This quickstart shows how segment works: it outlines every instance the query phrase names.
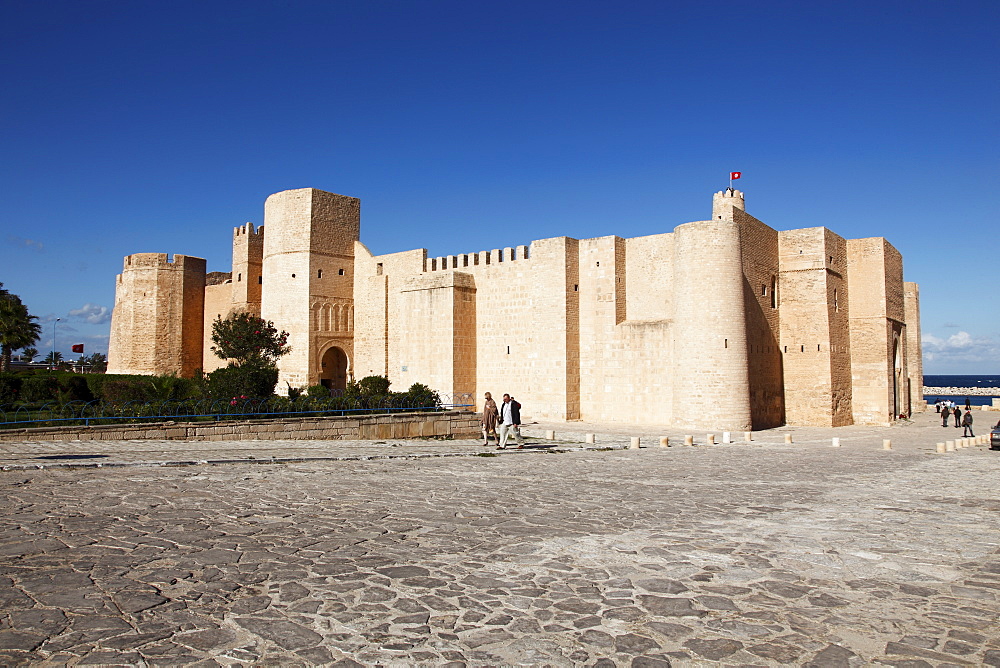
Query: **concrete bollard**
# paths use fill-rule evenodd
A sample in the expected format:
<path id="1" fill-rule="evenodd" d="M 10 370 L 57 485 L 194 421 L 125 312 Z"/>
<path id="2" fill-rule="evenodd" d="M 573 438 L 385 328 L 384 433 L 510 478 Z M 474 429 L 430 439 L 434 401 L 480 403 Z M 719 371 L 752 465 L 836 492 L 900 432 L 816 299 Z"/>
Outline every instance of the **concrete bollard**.
<path id="1" fill-rule="evenodd" d="M 684 444 L 687 446 L 691 446 L 694 444 L 693 440 L 693 436 L 689 435 L 685 435 L 684 440 Z"/>
<path id="2" fill-rule="evenodd" d="M 746 431 L 748 432 L 744 432 L 744 438 L 745 442 L 752 442 L 752 432 L 750 431 Z"/>
<path id="3" fill-rule="evenodd" d="M 585 433 L 585 442 L 588 444 L 594 444 L 595 442 L 595 434 L 591 433 L 587 433 L 586 435 Z"/>
<path id="4" fill-rule="evenodd" d="M 960 439 L 956 439 L 956 449 L 961 449 L 967 447 L 966 443 L 964 438 L 958 438 Z"/>
<path id="5" fill-rule="evenodd" d="M 661 448 L 665 448 L 670 447 L 669 444 L 669 437 L 661 437 L 660 439 L 660 443 L 659 443 Z"/>
<path id="6" fill-rule="evenodd" d="M 840 437 L 833 437 L 832 440 L 832 447 L 841 447 L 840 441 Z"/>
<path id="7" fill-rule="evenodd" d="M 640 449 L 640 438 L 638 437 L 631 437 L 630 444 L 630 449 Z"/>
<path id="8" fill-rule="evenodd" d="M 954 452 L 955 450 L 955 441 L 953 440 L 947 440 L 946 443 L 946 452 Z"/>
<path id="9" fill-rule="evenodd" d="M 883 439 L 883 450 L 892 450 L 892 446 L 891 441 L 890 439 Z"/>
<path id="10" fill-rule="evenodd" d="M 709 445 L 715 445 L 715 435 L 713 434 L 706 434 L 706 443 Z"/>
<path id="11" fill-rule="evenodd" d="M 722 433 L 722 443 L 727 444 L 732 443 L 731 437 L 731 433 L 727 431 Z"/>
<path id="12" fill-rule="evenodd" d="M 794 442 L 793 441 L 792 434 L 785 434 L 784 437 L 784 441 L 786 444 L 790 444 Z"/>
<path id="13" fill-rule="evenodd" d="M 555 432 L 552 430 L 546 430 L 545 435 L 546 440 L 554 440 L 555 438 Z"/>
<path id="14" fill-rule="evenodd" d="M 940 442 L 936 444 L 936 449 L 937 453 L 945 453 L 946 451 L 946 446 L 944 442 Z"/>

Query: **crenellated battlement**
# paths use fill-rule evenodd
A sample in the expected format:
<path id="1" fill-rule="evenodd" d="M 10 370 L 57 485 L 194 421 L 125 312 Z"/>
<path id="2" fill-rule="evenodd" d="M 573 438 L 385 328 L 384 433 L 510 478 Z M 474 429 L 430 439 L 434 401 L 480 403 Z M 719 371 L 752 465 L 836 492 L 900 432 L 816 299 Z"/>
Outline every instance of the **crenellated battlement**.
<path id="1" fill-rule="evenodd" d="M 178 254 L 156 253 L 137 253 L 124 257 L 123 271 L 139 269 L 161 268 L 173 270 L 180 270 L 193 265 L 196 269 L 200 265 L 203 272 L 205 260 L 197 257 Z"/>
<path id="2" fill-rule="evenodd" d="M 234 240 L 238 237 L 245 236 L 249 237 L 251 241 L 256 237 L 259 237 L 261 242 L 263 240 L 264 230 L 265 229 L 263 225 L 257 227 L 256 228 L 252 222 L 248 222 L 243 225 L 234 228 L 233 232 Z"/>
<path id="3" fill-rule="evenodd" d="M 429 258 L 425 255 L 424 262 L 424 271 L 427 272 L 474 267 L 499 265 L 505 263 L 530 260 L 530 246 L 525 245 L 465 254 L 444 256 Z"/>
<path id="4" fill-rule="evenodd" d="M 745 211 L 745 200 L 743 192 L 732 188 L 727 188 L 726 190 L 717 192 L 713 195 L 713 209 L 712 220 L 727 219 L 732 217 L 731 210 L 733 208 Z"/>

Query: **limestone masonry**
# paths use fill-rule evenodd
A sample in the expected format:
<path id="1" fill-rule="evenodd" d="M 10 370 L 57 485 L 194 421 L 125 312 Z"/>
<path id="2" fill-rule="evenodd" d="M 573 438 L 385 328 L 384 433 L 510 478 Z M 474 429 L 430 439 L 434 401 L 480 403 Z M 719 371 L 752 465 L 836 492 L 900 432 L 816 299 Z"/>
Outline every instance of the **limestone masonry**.
<path id="1" fill-rule="evenodd" d="M 561 237 L 532 241 L 531 245 L 431 258 L 423 248 L 375 257 L 360 240 L 360 200 L 311 188 L 272 194 L 266 201 L 263 227 L 249 223 L 233 230 L 233 273 L 206 273 L 205 259 L 144 252 L 126 257 L 117 285 L 107 372 L 191 375 L 223 366 L 210 349 L 211 322 L 239 309 L 256 313 L 288 332 L 292 352 L 280 361 L 279 391 L 321 383 L 342 389 L 351 378 L 385 374 L 399 390 L 419 381 L 443 393 L 512 393 L 532 419 L 692 425 L 714 429 L 749 430 L 789 424 L 813 425 L 886 424 L 923 406 L 918 287 L 903 281 L 902 255 L 882 237 L 847 240 L 822 227 L 777 232 L 745 212 L 743 193 L 731 189 L 714 194 L 711 220 L 681 224 L 669 233 L 626 239 L 615 236 L 581 240 Z"/>

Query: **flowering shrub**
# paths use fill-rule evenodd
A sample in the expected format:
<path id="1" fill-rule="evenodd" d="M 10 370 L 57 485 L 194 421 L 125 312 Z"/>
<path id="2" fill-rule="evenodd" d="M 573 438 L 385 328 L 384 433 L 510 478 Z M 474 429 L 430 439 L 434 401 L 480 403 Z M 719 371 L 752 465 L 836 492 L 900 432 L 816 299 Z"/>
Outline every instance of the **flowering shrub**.
<path id="1" fill-rule="evenodd" d="M 220 358 L 230 360 L 231 365 L 240 366 L 248 364 L 273 366 L 280 357 L 288 353 L 291 349 L 287 344 L 289 334 L 276 328 L 272 322 L 248 313 L 236 313 L 224 320 L 218 315 L 213 324 L 212 340 L 215 345 L 210 348 Z"/>

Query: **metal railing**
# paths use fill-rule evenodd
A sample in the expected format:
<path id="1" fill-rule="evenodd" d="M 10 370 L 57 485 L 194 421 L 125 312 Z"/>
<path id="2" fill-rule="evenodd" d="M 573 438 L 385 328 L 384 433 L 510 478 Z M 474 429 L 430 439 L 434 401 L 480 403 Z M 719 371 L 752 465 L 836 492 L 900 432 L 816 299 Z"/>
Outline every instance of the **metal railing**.
<path id="1" fill-rule="evenodd" d="M 183 421 L 187 422 L 250 419 L 266 419 L 363 415 L 474 409 L 472 393 L 456 393 L 450 395 L 438 394 L 439 402 L 429 401 L 429 396 L 416 397 L 400 394 L 366 398 L 341 396 L 321 397 L 273 397 L 265 399 L 242 398 L 226 400 L 200 399 L 116 403 L 103 401 L 9 405 L 0 405 L 0 428 L 14 428 L 103 424 L 122 424 L 142 422 Z"/>

